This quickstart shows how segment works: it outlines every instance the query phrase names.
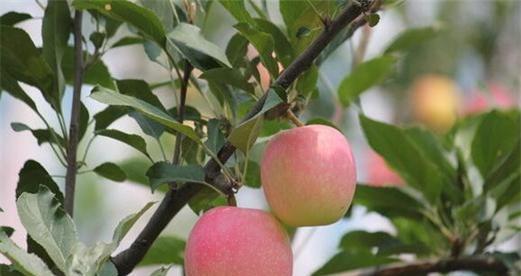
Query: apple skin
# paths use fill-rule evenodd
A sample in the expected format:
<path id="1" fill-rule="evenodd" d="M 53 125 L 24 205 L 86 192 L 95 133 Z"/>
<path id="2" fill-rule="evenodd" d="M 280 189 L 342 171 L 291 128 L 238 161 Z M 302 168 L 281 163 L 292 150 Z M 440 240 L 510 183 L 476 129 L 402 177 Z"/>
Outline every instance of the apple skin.
<path id="1" fill-rule="evenodd" d="M 516 100 L 510 91 L 510 90 L 500 84 L 490 82 L 487 87 L 486 91 L 474 90 L 470 92 L 470 96 L 468 97 L 464 107 L 464 115 L 470 115 L 480 113 L 496 107 L 497 108 L 506 109 L 511 108 L 516 106 Z"/>
<path id="2" fill-rule="evenodd" d="M 388 186 L 403 186 L 404 182 L 398 174 L 389 167 L 383 158 L 374 151 L 370 151 L 367 157 L 367 171 L 368 175 L 367 180 L 369 186 L 379 187 Z"/>
<path id="3" fill-rule="evenodd" d="M 186 246 L 185 259 L 186 276 L 218 276 L 271 275 L 292 276 L 293 258 L 288 235 L 278 221 L 270 213 L 260 210 L 232 207 L 216 207 L 206 212 L 197 222 L 191 232 Z"/>
<path id="4" fill-rule="evenodd" d="M 445 76 L 432 74 L 422 76 L 415 80 L 411 88 L 411 92 L 413 111 L 416 118 L 428 127 L 439 132 L 444 132 L 452 127 L 456 120 L 459 108 L 459 89 L 453 80 Z"/>
<path id="5" fill-rule="evenodd" d="M 294 227 L 325 225 L 335 222 L 344 216 L 351 203 L 356 187 L 356 174 L 355 163 L 350 146 L 344 135 L 334 128 L 323 125 L 310 125 L 287 130 L 279 133 L 267 144 L 261 163 L 261 182 L 267 200 L 273 212 L 283 223 Z"/>

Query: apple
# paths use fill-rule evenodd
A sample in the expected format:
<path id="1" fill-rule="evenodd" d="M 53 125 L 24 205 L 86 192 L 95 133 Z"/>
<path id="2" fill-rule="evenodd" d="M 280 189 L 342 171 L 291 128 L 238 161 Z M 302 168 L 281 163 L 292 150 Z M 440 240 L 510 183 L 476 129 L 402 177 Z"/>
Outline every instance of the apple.
<path id="1" fill-rule="evenodd" d="M 373 151 L 369 151 L 367 158 L 367 179 L 368 185 L 377 187 L 388 186 L 400 186 L 404 185 L 404 182 L 398 174 L 389 167 L 385 161 L 380 155 Z"/>
<path id="2" fill-rule="evenodd" d="M 356 173 L 355 164 L 349 143 L 341 132 L 332 127 L 321 125 L 310 125 L 287 130 L 279 133 L 268 143 L 261 161 L 261 182 L 267 200 L 274 214 L 284 223 L 291 226 L 311 226 L 331 224 L 343 217 L 351 203 L 356 185 Z"/>
<path id="3" fill-rule="evenodd" d="M 413 111 L 414 115 L 417 119 L 428 127 L 436 131 L 441 132 L 450 129 L 457 119 L 458 107 L 459 105 L 458 88 L 453 80 L 447 77 L 440 75 L 425 75 L 415 80 L 411 88 L 411 92 Z"/>
<path id="4" fill-rule="evenodd" d="M 490 82 L 488 85 L 488 94 L 482 91 L 476 90 L 470 92 L 470 96 L 468 97 L 464 107 L 464 114 L 468 115 L 483 112 L 491 108 L 497 107 L 507 109 L 516 106 L 516 101 L 513 95 L 508 89 L 501 85 L 496 83 Z"/>
<path id="5" fill-rule="evenodd" d="M 232 207 L 216 207 L 204 213 L 194 226 L 187 242 L 185 254 L 185 268 L 187 276 L 233 276 L 256 275 L 273 275 L 292 276 L 293 258 L 288 235 L 278 221 L 269 213 L 260 210 Z"/>

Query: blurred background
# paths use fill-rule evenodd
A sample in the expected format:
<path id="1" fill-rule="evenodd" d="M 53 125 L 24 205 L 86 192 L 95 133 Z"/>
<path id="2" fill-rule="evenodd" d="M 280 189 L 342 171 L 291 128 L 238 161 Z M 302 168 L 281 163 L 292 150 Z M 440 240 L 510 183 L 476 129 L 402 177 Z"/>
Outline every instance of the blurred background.
<path id="1" fill-rule="evenodd" d="M 357 121 L 357 113 L 362 111 L 371 118 L 398 124 L 422 124 L 438 132 L 446 131 L 460 117 L 493 108 L 507 108 L 519 105 L 521 56 L 521 1 L 451 0 L 409 0 L 381 13 L 381 20 L 376 27 L 359 29 L 351 40 L 343 44 L 320 67 L 318 88 L 320 92 L 318 97 L 311 100 L 309 108 L 300 116 L 304 120 L 317 117 L 328 118 L 341 128 L 353 147 L 360 182 L 376 185 L 399 185 L 401 181 L 367 145 Z M 134 150 L 119 142 L 102 137 L 94 140 L 86 161 L 93 164 L 111 161 L 122 165 L 129 175 L 129 182 L 116 183 L 89 173 L 78 175 L 75 217 L 81 240 L 88 244 L 101 240 L 109 240 L 118 221 L 127 215 L 138 210 L 148 201 L 159 201 L 162 196 L 160 192 L 150 193 L 144 174 L 150 163 Z M 23 122 L 34 128 L 44 127 L 43 123 L 26 105 L 3 92 L 0 99 L 0 206 L 5 210 L 0 215 L 0 224 L 15 227 L 14 240 L 25 249 L 25 233 L 17 217 L 15 202 L 15 190 L 19 171 L 27 159 L 38 160 L 56 180 L 62 186 L 65 169 L 57 162 L 48 144 L 39 147 L 29 132 L 14 132 L 9 125 L 13 122 Z M 363 94 L 360 105 L 343 110 L 336 97 L 338 85 L 357 61 L 354 57 L 368 59 L 379 55 L 399 33 L 407 29 L 432 26 L 436 34 L 401 57 L 394 73 L 381 85 Z M 335 254 L 339 239 L 345 232 L 356 229 L 394 231 L 392 226 L 384 217 L 366 212 L 361 207 L 353 209 L 351 217 L 329 226 L 301 228 L 297 231 L 293 244 L 295 263 L 294 275 L 309 275 Z M 169 79 L 167 72 L 159 65 L 150 61 L 140 45 L 112 49 L 103 58 L 112 76 L 119 79 L 143 79 L 150 83 L 158 83 Z M 12 11 L 31 13 L 34 18 L 17 25 L 29 33 L 37 46 L 41 45 L 42 8 L 33 0 L 1 0 L 0 14 Z M 214 4 L 211 9 L 204 33 L 206 38 L 225 48 L 232 34 L 234 21 L 220 5 Z M 165 231 L 184 240 L 198 217 L 186 206 Z M 261 190 L 243 187 L 237 195 L 238 206 L 267 209 Z M 49 118 L 54 126 L 59 126 L 52 110 L 34 88 L 23 85 L 44 115 Z M 131 117 L 122 117 L 112 127 L 143 136 L 136 122 Z M 92 114 L 103 109 L 103 105 L 87 97 L 92 87 L 84 85 L 82 100 Z M 141 229 L 147 219 L 146 214 L 124 240 L 120 248 L 126 248 Z M 174 105 L 170 90 L 166 88 L 154 90 L 167 108 Z M 277 1 L 267 1 L 273 23 L 282 23 Z M 161 138 L 167 152 L 172 152 L 173 140 L 169 135 Z M 200 98 L 189 92 L 188 104 L 194 106 L 204 104 Z M 69 87 L 63 102 L 64 110 L 70 109 L 72 91 Z M 89 33 L 95 28 L 87 15 L 84 19 L 84 33 Z M 143 267 L 134 271 L 132 275 L 148 275 L 154 268 Z M 159 148 L 151 142 L 148 149 L 156 158 L 160 156 Z M 124 37 L 129 31 L 125 25 L 118 30 L 117 37 Z M 80 144 L 80 154 L 86 148 L 89 136 Z M 367 45 L 365 53 L 356 53 L 362 43 Z M 169 275 L 181 275 L 180 268 L 170 270 Z M 260 143 L 269 138 L 260 138 Z"/>

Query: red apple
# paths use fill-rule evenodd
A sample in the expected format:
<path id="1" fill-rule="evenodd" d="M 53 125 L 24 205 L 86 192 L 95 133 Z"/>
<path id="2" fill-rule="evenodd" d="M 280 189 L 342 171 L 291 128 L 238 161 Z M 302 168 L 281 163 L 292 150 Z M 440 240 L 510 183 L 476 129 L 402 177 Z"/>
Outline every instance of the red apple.
<path id="1" fill-rule="evenodd" d="M 187 276 L 233 276 L 256 275 L 270 275 L 291 276 L 293 263 L 292 258 L 292 253 L 288 237 L 285 231 L 276 219 L 268 213 L 260 210 L 232 207 L 217 207 L 206 212 L 197 222 L 191 232 L 187 243 L 185 255 L 185 267 Z"/>
<path id="2" fill-rule="evenodd" d="M 382 157 L 375 152 L 371 150 L 368 155 L 367 165 L 367 169 L 368 177 L 367 176 L 368 185 L 377 187 L 386 186 L 403 186 L 404 182 L 399 175 L 390 168 Z"/>
<path id="3" fill-rule="evenodd" d="M 333 223 L 343 217 L 351 203 L 356 185 L 356 174 L 355 165 L 350 146 L 343 134 L 334 128 L 323 125 L 310 125 L 292 129 L 279 133 L 268 143 L 261 162 L 261 181 L 268 202 L 276 216 L 283 222 L 292 226 L 304 226 L 325 225 Z"/>

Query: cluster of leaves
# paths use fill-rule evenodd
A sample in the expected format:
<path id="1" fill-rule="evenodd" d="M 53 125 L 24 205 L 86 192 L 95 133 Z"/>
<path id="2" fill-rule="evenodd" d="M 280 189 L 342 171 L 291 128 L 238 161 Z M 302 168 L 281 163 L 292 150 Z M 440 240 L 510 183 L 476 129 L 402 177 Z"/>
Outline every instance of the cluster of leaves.
<path id="1" fill-rule="evenodd" d="M 519 233 L 520 228 L 516 223 L 521 213 L 520 160 L 521 152 L 519 134 L 521 130 L 521 115 L 519 110 L 494 111 L 463 119 L 448 133 L 440 137 L 420 127 L 400 127 L 376 121 L 360 114 L 360 122 L 368 142 L 407 183 L 405 187 L 376 187 L 358 184 L 354 204 L 363 206 L 369 211 L 378 213 L 389 219 L 396 229 L 396 235 L 380 232 L 353 231 L 346 234 L 339 245 L 341 251 L 314 274 L 321 275 L 400 261 L 400 254 L 412 254 L 418 258 L 431 257 L 454 257 L 487 254 L 498 258 L 513 271 L 517 271 L 515 265 L 520 259 L 519 252 L 495 252 L 493 248 Z"/>

